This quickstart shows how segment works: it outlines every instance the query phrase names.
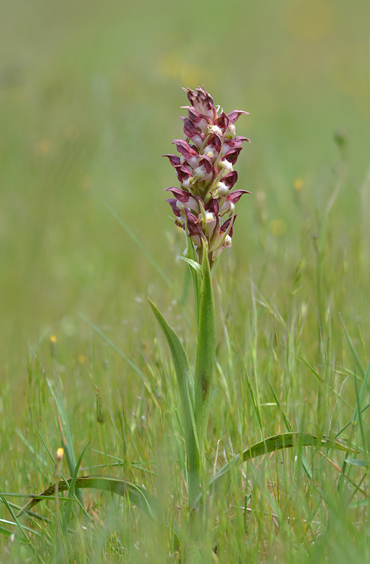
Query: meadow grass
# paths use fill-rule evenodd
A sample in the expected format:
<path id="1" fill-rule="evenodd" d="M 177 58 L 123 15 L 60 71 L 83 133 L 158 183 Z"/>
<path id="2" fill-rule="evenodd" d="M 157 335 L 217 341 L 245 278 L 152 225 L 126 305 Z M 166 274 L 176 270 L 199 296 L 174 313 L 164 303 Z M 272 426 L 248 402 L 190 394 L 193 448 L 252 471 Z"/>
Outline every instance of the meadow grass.
<path id="1" fill-rule="evenodd" d="M 232 0 L 226 11 L 220 2 L 175 4 L 163 1 L 155 3 L 64 3 L 63 8 L 15 2 L 6 7 L 7 17 L 0 25 L 3 44 L 0 61 L 1 182 L 0 235 L 1 312 L 0 467 L 0 555 L 4 562 L 172 562 L 366 562 L 370 555 L 368 511 L 370 312 L 369 302 L 370 250 L 369 96 L 367 2 L 346 3 L 322 2 L 241 3 Z M 184 103 L 180 85 L 194 87 L 203 82 L 228 112 L 236 107 L 252 112 L 237 128 L 253 140 L 238 160 L 239 186 L 254 193 L 240 202 L 232 252 L 223 253 L 214 281 L 217 331 L 215 386 L 206 444 L 207 475 L 210 479 L 231 457 L 270 435 L 292 430 L 339 438 L 357 453 L 300 447 L 265 455 L 230 470 L 230 477 L 210 494 L 194 525 L 189 523 L 183 436 L 175 374 L 168 348 L 146 300 L 149 294 L 181 337 L 193 364 L 195 359 L 193 294 L 186 264 L 175 260 L 185 247 L 183 236 L 172 226 L 161 189 L 173 185 L 172 172 L 160 155 L 169 152 L 171 138 L 181 136 L 178 106 Z M 158 497 L 158 520 L 151 520 L 128 497 L 86 488 L 39 502 L 29 515 L 16 516 L 30 494 L 37 494 L 54 481 L 55 457 L 63 432 L 72 470 L 81 456 L 79 476 L 95 474 L 120 478 L 141 486 Z M 71 473 L 66 458 L 61 472 L 66 481 Z"/>

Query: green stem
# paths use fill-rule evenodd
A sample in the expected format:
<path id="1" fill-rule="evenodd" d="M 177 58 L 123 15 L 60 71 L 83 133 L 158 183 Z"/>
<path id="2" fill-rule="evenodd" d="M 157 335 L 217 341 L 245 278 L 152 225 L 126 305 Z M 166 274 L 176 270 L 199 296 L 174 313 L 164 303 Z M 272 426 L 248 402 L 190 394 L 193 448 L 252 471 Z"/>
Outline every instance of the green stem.
<path id="1" fill-rule="evenodd" d="M 202 256 L 202 282 L 200 290 L 200 296 L 198 296 L 199 306 L 198 340 L 194 387 L 195 415 L 200 453 L 200 465 L 202 470 L 204 464 L 204 453 L 207 427 L 210 409 L 210 403 L 212 392 L 216 342 L 215 327 L 215 309 L 211 274 L 208 256 L 208 248 L 206 243 L 203 243 Z"/>
<path id="2" fill-rule="evenodd" d="M 186 439 L 187 450 L 188 472 L 188 482 L 189 504 L 190 511 L 199 495 L 199 490 L 201 483 L 201 472 L 199 452 L 194 439 L 194 435 L 190 435 L 190 432 L 189 435 Z"/>

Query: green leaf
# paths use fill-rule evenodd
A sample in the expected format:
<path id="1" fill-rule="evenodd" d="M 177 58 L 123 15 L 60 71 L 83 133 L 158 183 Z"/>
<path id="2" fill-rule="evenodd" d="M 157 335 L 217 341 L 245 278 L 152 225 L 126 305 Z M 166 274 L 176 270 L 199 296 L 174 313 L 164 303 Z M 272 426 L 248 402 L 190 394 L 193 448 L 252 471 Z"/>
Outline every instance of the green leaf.
<path id="1" fill-rule="evenodd" d="M 90 441 L 84 448 L 81 454 L 80 455 L 75 467 L 71 482 L 70 481 L 69 494 L 69 498 L 73 497 L 75 490 L 76 483 L 80 466 L 82 461 L 83 456 L 88 447 L 90 443 Z"/>
<path id="2" fill-rule="evenodd" d="M 161 329 L 165 336 L 171 352 L 175 368 L 180 395 L 185 433 L 185 437 L 189 466 L 189 484 L 190 496 L 192 500 L 199 487 L 199 447 L 197 430 L 193 404 L 194 397 L 192 377 L 189 362 L 184 348 L 175 332 L 169 325 L 152 301 L 148 298 L 149 303 L 158 322 Z"/>
<path id="3" fill-rule="evenodd" d="M 364 507 L 368 507 L 369 505 L 369 500 L 367 496 L 365 499 L 358 500 L 351 502 L 348 506 L 349 509 L 358 509 Z"/>
<path id="4" fill-rule="evenodd" d="M 10 537 L 14 534 L 12 531 L 10 531 L 4 527 L 0 526 L 0 534 Z M 29 543 L 29 540 L 24 537 L 22 537 L 18 535 L 14 535 L 14 538 L 20 542 Z"/>
<path id="5" fill-rule="evenodd" d="M 292 432 L 275 435 L 257 443 L 251 447 L 243 451 L 242 455 L 237 455 L 231 459 L 228 463 L 221 468 L 209 482 L 210 487 L 215 485 L 236 463 L 249 461 L 259 456 L 280 450 L 297 446 L 307 446 L 321 448 L 331 448 L 346 452 L 358 452 L 353 448 L 347 446 L 338 440 L 306 433 Z M 201 500 L 202 494 L 196 499 L 196 503 Z"/>
<path id="6" fill-rule="evenodd" d="M 196 432 L 193 403 L 193 386 L 191 370 L 187 356 L 183 346 L 175 331 L 169 325 L 166 320 L 152 301 L 148 298 L 149 303 L 161 329 L 165 336 L 170 349 L 175 368 L 180 393 L 185 425 L 186 429 L 191 428 L 196 436 Z"/>
<path id="7" fill-rule="evenodd" d="M 216 342 L 215 311 L 212 281 L 208 256 L 208 245 L 202 240 L 202 281 L 200 298 L 199 303 L 199 314 L 198 337 L 197 353 L 194 388 L 195 406 L 195 412 L 202 459 L 203 457 L 204 444 L 209 414 L 215 357 Z"/>
<path id="8" fill-rule="evenodd" d="M 348 447 L 343 443 L 337 440 L 325 437 L 321 437 L 309 433 L 289 432 L 270 437 L 254 445 L 243 452 L 243 461 L 251 460 L 253 458 L 275 451 L 293 447 L 296 445 L 303 446 L 332 448 L 347 452 L 357 452 L 352 447 Z"/>
<path id="9" fill-rule="evenodd" d="M 33 529 L 29 527 L 23 525 L 23 529 L 36 535 L 37 536 L 41 537 L 41 534 Z M 17 526 L 17 523 L 15 522 L 4 519 L 0 519 L 0 523 L 15 526 Z M 18 537 L 18 539 L 20 538 L 22 537 Z"/>
<path id="10" fill-rule="evenodd" d="M 361 467 L 365 467 L 365 468 L 369 467 L 369 463 L 367 460 L 357 459 L 349 457 L 345 459 L 345 462 L 348 464 Z"/>
<path id="11" fill-rule="evenodd" d="M 185 262 L 193 269 L 198 273 L 201 274 L 201 267 L 199 263 L 199 262 L 181 255 L 182 256 L 176 257 L 179 259 Z"/>
<path id="12" fill-rule="evenodd" d="M 75 489 L 89 488 L 114 493 L 123 497 L 128 496 L 131 502 L 142 510 L 153 520 L 157 520 L 156 499 L 147 492 L 144 488 L 121 479 L 107 476 L 88 476 L 84 477 L 78 477 L 75 481 Z M 53 495 L 55 491 L 55 485 L 54 483 L 32 499 L 22 508 L 17 517 L 28 511 L 41 501 L 44 497 L 48 497 Z M 58 485 L 59 493 L 70 489 L 73 478 L 66 480 L 61 480 Z"/>
<path id="13" fill-rule="evenodd" d="M 89 441 L 85 447 L 79 457 L 75 466 L 70 485 L 68 493 L 68 497 L 71 502 L 75 497 L 79 501 L 75 495 L 76 483 L 79 471 L 83 456 L 90 443 Z M 70 513 L 71 507 L 71 503 L 67 503 L 65 507 L 64 513 L 64 517 L 65 521 L 68 521 Z"/>

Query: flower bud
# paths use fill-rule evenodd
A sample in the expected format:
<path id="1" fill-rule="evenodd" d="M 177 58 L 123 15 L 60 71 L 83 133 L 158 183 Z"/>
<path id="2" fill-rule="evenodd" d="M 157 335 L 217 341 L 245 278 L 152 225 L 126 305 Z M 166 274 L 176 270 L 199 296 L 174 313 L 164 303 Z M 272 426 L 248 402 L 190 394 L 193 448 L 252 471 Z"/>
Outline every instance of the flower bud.
<path id="1" fill-rule="evenodd" d="M 59 480 L 62 472 L 62 467 L 64 455 L 64 449 L 61 447 L 57 449 L 55 460 L 55 472 L 54 474 L 57 481 Z"/>
<path id="2" fill-rule="evenodd" d="M 233 124 L 229 124 L 228 129 L 228 133 L 226 134 L 226 138 L 235 137 L 236 132 L 235 131 L 235 125 Z"/>

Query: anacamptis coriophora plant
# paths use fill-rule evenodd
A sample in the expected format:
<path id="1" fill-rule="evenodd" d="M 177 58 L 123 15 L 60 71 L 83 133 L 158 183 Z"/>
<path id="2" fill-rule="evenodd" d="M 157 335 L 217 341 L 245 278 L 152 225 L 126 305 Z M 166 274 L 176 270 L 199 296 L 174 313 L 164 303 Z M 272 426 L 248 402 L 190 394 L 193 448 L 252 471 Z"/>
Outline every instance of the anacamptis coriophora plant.
<path id="1" fill-rule="evenodd" d="M 212 276 L 222 251 L 232 246 L 233 229 L 236 217 L 235 206 L 246 190 L 234 190 L 238 175 L 234 167 L 247 137 L 236 136 L 235 123 L 239 116 L 248 112 L 235 110 L 228 114 L 213 105 L 213 97 L 203 88 L 198 87 L 195 91 L 188 88 L 184 89 L 191 105 L 185 107 L 189 117 L 183 117 L 185 139 L 177 139 L 173 141 L 180 155 L 171 154 L 165 155 L 175 169 L 180 186 L 167 188 L 173 197 L 167 200 L 175 214 L 175 223 L 185 231 L 186 248 L 182 259 L 187 262 L 192 273 L 195 293 L 197 326 L 197 349 L 195 371 L 191 369 L 186 353 L 178 337 L 155 306 L 151 305 L 169 344 L 173 358 L 180 392 L 187 453 L 189 499 L 191 509 L 198 497 L 204 468 L 204 449 L 212 392 L 215 355 L 215 311 L 212 284 Z"/>

